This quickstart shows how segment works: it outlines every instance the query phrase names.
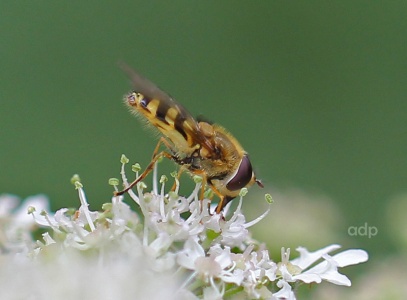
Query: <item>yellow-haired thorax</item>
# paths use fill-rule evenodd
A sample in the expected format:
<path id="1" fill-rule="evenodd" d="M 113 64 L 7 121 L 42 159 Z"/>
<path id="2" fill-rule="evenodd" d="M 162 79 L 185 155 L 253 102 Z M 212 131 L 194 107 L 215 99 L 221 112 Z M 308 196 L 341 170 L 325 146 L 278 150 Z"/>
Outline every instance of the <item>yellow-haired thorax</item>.
<path id="1" fill-rule="evenodd" d="M 216 153 L 205 153 L 205 149 L 201 149 L 201 153 L 203 158 L 201 163 L 202 169 L 206 170 L 210 184 L 222 195 L 226 196 L 229 200 L 238 196 L 242 187 L 251 187 L 257 181 L 249 158 L 247 153 L 234 136 L 223 127 L 217 124 L 210 125 L 204 122 L 199 122 L 200 127 L 206 135 L 212 142 Z"/>
<path id="2" fill-rule="evenodd" d="M 199 127 L 211 143 L 213 146 L 213 151 L 203 148 L 200 149 L 200 155 L 202 159 L 201 164 L 202 168 L 207 172 L 209 178 L 217 178 L 222 177 L 223 174 L 231 174 L 235 172 L 239 166 L 241 159 L 246 153 L 236 139 L 220 125 L 214 124 L 211 125 L 205 122 L 200 122 Z"/>
<path id="3" fill-rule="evenodd" d="M 237 140 L 228 130 L 221 126 L 217 124 L 212 124 L 213 127 L 216 133 L 218 139 L 220 140 L 219 143 L 223 142 L 223 146 L 227 147 L 228 148 L 234 148 L 234 150 L 238 152 L 240 156 L 247 153 L 245 151 L 239 142 Z M 227 141 L 227 142 L 224 141 L 228 140 Z"/>

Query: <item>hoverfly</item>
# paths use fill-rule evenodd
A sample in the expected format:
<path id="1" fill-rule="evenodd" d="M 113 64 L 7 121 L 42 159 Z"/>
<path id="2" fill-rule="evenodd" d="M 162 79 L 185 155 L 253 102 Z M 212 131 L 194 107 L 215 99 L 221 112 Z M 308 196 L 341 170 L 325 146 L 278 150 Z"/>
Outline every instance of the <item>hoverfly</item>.
<path id="1" fill-rule="evenodd" d="M 248 187 L 256 183 L 263 188 L 261 180 L 257 180 L 247 153 L 233 136 L 221 126 L 194 119 L 190 113 L 182 106 L 166 93 L 161 90 L 154 84 L 142 76 L 125 64 L 121 64 L 122 69 L 129 75 L 135 90 L 124 97 L 125 103 L 133 113 L 140 115 L 160 131 L 162 135 L 155 149 L 150 163 L 142 174 L 127 187 L 123 190 L 115 193 L 117 195 L 122 195 L 147 176 L 152 170 L 158 158 L 167 157 L 181 166 L 179 174 L 186 169 L 189 173 L 201 176 L 203 180 L 201 194 L 202 199 L 207 184 L 220 199 L 215 211 L 219 214 L 227 203 L 239 195 L 240 190 L 244 187 Z M 165 151 L 159 152 L 162 143 L 166 147 Z"/>

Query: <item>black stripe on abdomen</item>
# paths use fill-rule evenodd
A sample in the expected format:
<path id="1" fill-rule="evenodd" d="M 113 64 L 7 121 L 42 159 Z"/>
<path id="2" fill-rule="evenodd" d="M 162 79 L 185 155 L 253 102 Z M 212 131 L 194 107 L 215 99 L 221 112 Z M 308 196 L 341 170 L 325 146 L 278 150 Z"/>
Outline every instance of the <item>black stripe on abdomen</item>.
<path id="1" fill-rule="evenodd" d="M 163 101 L 159 101 L 159 104 L 156 111 L 156 116 L 159 120 L 168 125 L 170 124 L 168 122 L 165 118 L 170 107 L 168 104 Z"/>
<path id="2" fill-rule="evenodd" d="M 174 126 L 177 131 L 183 136 L 185 140 L 188 140 L 188 138 L 183 126 L 184 121 L 187 119 L 181 115 L 183 114 L 179 112 L 178 113 L 174 121 Z"/>

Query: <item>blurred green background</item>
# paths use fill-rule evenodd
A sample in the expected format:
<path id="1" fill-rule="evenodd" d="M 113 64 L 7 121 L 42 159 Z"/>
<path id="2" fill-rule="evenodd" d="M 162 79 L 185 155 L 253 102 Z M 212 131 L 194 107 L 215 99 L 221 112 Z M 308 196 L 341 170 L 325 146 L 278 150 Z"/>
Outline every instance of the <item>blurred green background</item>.
<path id="1" fill-rule="evenodd" d="M 373 260 L 399 251 L 397 240 L 389 235 L 389 202 L 407 192 L 407 17 L 407 1 L 149 1 L 93 2 L 71 1 L 2 1 L 0 5 L 0 139 L 0 192 L 16 194 L 23 197 L 42 192 L 49 196 L 53 209 L 78 205 L 77 195 L 69 180 L 74 173 L 79 173 L 93 210 L 111 199 L 112 188 L 106 184 L 109 177 L 119 177 L 121 153 L 146 166 L 156 143 L 154 136 L 126 111 L 121 97 L 131 89 L 128 79 L 116 65 L 119 60 L 125 61 L 172 95 L 195 115 L 202 114 L 226 127 L 236 136 L 249 153 L 266 190 L 253 189 L 243 207 L 264 207 L 263 193 L 276 191 L 274 207 L 266 222 L 269 232 L 285 226 L 276 222 L 279 204 L 297 210 L 301 203 L 279 195 L 285 191 L 300 190 L 311 199 L 324 197 L 332 203 L 340 221 L 336 229 L 341 239 L 329 241 L 366 249 Z M 376 237 L 349 236 L 348 227 L 366 225 L 379 229 Z M 284 222 L 291 223 L 299 218 L 287 216 Z M 272 245 L 285 246 L 282 241 L 274 241 Z M 324 217 L 323 209 L 315 218 Z M 307 228 L 307 223 L 295 226 Z M 318 230 L 309 234 L 318 236 Z"/>

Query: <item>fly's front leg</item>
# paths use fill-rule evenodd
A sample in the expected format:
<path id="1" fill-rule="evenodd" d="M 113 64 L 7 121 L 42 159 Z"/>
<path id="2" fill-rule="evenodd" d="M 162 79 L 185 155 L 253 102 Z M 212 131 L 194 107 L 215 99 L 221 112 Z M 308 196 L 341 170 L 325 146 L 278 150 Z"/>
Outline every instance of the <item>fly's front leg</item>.
<path id="1" fill-rule="evenodd" d="M 169 142 L 162 137 L 161 137 L 154 150 L 151 162 L 149 164 L 140 176 L 135 180 L 127 187 L 123 190 L 122 191 L 114 192 L 114 195 L 117 196 L 122 195 L 127 192 L 146 177 L 153 169 L 155 164 L 159 158 L 164 157 L 171 159 L 174 157 L 169 153 L 165 151 L 160 152 L 158 153 L 161 144 L 164 144 L 170 151 L 172 146 L 168 143 Z"/>
<path id="2" fill-rule="evenodd" d="M 234 198 L 232 197 L 226 196 L 222 194 L 212 185 L 210 185 L 210 186 L 212 190 L 219 198 L 220 199 L 218 204 L 215 209 L 216 214 L 220 214 L 225 206 Z"/>

